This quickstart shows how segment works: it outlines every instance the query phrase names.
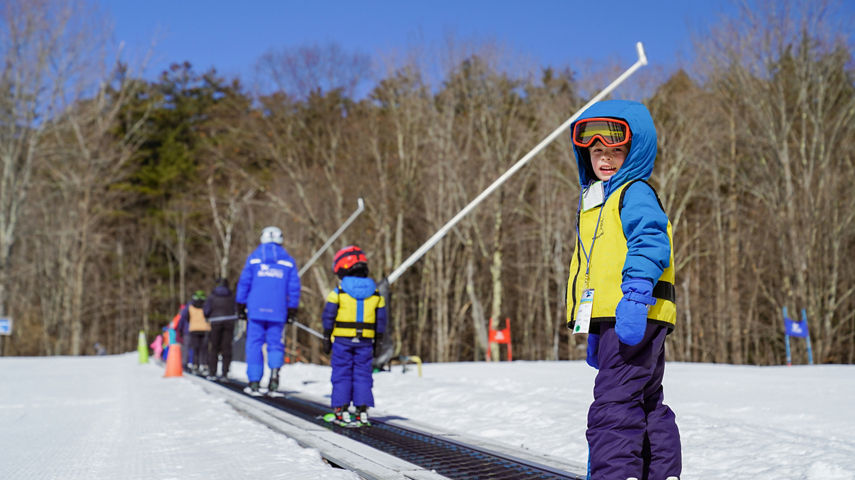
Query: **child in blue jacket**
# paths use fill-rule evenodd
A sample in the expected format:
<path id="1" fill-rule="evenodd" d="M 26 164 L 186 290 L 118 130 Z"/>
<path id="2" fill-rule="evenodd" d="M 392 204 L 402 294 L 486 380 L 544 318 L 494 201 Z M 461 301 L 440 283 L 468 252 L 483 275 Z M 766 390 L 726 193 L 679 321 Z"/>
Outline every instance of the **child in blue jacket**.
<path id="1" fill-rule="evenodd" d="M 654 190 L 646 181 L 652 173 L 657 147 L 656 131 L 649 111 L 641 103 L 618 100 L 594 103 L 571 126 L 572 138 L 582 191 L 579 202 L 576 247 L 571 263 L 567 292 L 567 322 L 574 333 L 588 333 L 588 363 L 599 370 L 594 384 L 594 400 L 588 412 L 589 479 L 636 479 L 677 480 L 681 472 L 681 444 L 674 413 L 665 405 L 662 384 L 665 363 L 664 340 L 675 324 L 675 280 L 671 225 Z"/>
<path id="2" fill-rule="evenodd" d="M 367 409 L 374 406 L 372 364 L 375 348 L 382 342 L 387 322 L 385 300 L 377 291 L 377 286 L 369 275 L 366 255 L 354 244 L 344 248 L 335 254 L 332 270 L 341 279 L 341 283 L 327 297 L 322 316 L 324 332 L 324 352 L 331 355 L 331 375 L 332 387 L 331 404 L 338 422 L 351 422 L 349 407 L 352 402 L 356 409 L 358 422 L 368 423 Z"/>

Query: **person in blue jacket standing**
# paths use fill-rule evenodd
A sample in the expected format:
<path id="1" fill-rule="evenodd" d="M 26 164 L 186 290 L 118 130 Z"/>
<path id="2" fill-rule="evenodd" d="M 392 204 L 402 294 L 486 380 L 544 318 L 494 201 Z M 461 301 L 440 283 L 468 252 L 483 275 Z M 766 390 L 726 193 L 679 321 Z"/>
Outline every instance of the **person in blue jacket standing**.
<path id="1" fill-rule="evenodd" d="M 332 353 L 330 361 L 332 369 L 331 377 L 332 387 L 331 402 L 337 421 L 351 423 L 349 408 L 352 402 L 356 408 L 357 422 L 368 424 L 367 408 L 374 406 L 373 392 L 372 362 L 376 348 L 382 341 L 386 329 L 387 317 L 384 297 L 378 293 L 376 283 L 370 278 L 366 256 L 358 246 L 352 245 L 339 250 L 335 255 L 332 270 L 341 280 L 340 285 L 328 294 L 322 316 L 324 335 L 324 353 Z"/>
<path id="2" fill-rule="evenodd" d="M 268 226 L 263 229 L 260 239 L 260 244 L 248 257 L 238 282 L 236 296 L 237 315 L 240 320 L 247 320 L 246 343 L 246 357 L 248 385 L 247 389 L 250 394 L 259 394 L 260 384 L 264 369 L 262 346 L 267 343 L 267 362 L 271 372 L 268 387 L 269 392 L 277 391 L 279 384 L 279 370 L 284 363 L 284 355 L 283 330 L 286 323 L 297 315 L 299 304 L 301 287 L 296 262 L 282 246 L 283 238 L 282 232 L 278 227 Z"/>
<path id="3" fill-rule="evenodd" d="M 672 228 L 654 189 L 646 182 L 653 170 L 657 147 L 656 131 L 649 110 L 642 103 L 620 100 L 610 100 L 593 104 L 571 125 L 572 139 L 582 189 L 577 216 L 576 248 L 571 261 L 567 292 L 567 323 L 574 333 L 588 333 L 587 363 L 598 370 L 594 386 L 594 400 L 588 412 L 589 478 L 593 480 L 630 479 L 678 480 L 682 469 L 680 437 L 673 411 L 665 404 L 662 383 L 665 365 L 665 337 L 674 328 L 676 319 L 675 280 Z"/>

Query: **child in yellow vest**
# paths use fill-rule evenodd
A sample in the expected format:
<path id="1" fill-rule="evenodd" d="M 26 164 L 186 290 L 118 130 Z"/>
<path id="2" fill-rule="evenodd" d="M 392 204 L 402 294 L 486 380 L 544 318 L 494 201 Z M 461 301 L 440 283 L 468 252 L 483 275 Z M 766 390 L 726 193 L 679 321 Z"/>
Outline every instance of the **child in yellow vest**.
<path id="1" fill-rule="evenodd" d="M 570 126 L 582 191 L 579 202 L 576 248 L 571 261 L 567 292 L 567 322 L 574 333 L 589 333 L 587 363 L 599 369 L 594 386 L 594 400 L 588 412 L 589 479 L 623 479 L 677 480 L 681 472 L 681 445 L 674 414 L 663 401 L 662 381 L 665 363 L 664 340 L 675 324 L 675 280 L 671 226 L 654 190 L 646 181 L 652 173 L 657 147 L 656 131 L 649 111 L 641 103 L 618 100 L 596 102 Z"/>
<path id="2" fill-rule="evenodd" d="M 351 423 L 349 408 L 351 403 L 356 407 L 357 421 L 364 424 L 368 423 L 367 409 L 374 406 L 372 364 L 375 349 L 382 341 L 387 323 L 385 300 L 377 291 L 375 282 L 370 278 L 365 254 L 356 246 L 349 246 L 337 252 L 334 258 L 333 271 L 342 281 L 328 296 L 322 316 L 325 340 L 323 352 L 330 354 L 332 390 L 331 402 L 336 418 L 339 422 Z"/>

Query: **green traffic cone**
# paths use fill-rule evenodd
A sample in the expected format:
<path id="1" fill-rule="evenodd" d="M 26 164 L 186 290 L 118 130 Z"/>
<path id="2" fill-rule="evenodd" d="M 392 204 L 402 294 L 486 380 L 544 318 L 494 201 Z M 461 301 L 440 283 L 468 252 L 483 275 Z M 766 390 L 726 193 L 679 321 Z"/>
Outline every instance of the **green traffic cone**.
<path id="1" fill-rule="evenodd" d="M 138 343 L 139 363 L 142 364 L 147 363 L 149 355 L 148 351 L 148 347 L 146 337 L 144 331 L 139 331 Z"/>

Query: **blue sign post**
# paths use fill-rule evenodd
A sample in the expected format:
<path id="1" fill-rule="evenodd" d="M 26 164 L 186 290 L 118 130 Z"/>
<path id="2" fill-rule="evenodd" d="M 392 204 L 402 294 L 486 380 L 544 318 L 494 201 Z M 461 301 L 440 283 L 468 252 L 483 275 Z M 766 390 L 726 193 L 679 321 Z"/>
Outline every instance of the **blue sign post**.
<path id="1" fill-rule="evenodd" d="M 0 335 L 4 335 L 8 336 L 12 334 L 12 327 L 13 323 L 12 318 L 6 317 L 0 317 Z"/>
<path id="2" fill-rule="evenodd" d="M 809 332 L 805 308 L 801 310 L 801 321 L 795 321 L 788 317 L 787 306 L 783 307 L 783 314 L 785 330 L 786 361 L 788 366 L 792 365 L 791 349 L 790 344 L 790 337 L 806 338 L 806 346 L 809 364 L 813 366 L 813 361 L 810 337 Z"/>
<path id="3" fill-rule="evenodd" d="M 10 336 L 12 333 L 12 324 L 13 326 L 12 318 L 8 317 L 0 317 L 0 356 L 4 354 L 5 340 L 4 336 Z"/>

